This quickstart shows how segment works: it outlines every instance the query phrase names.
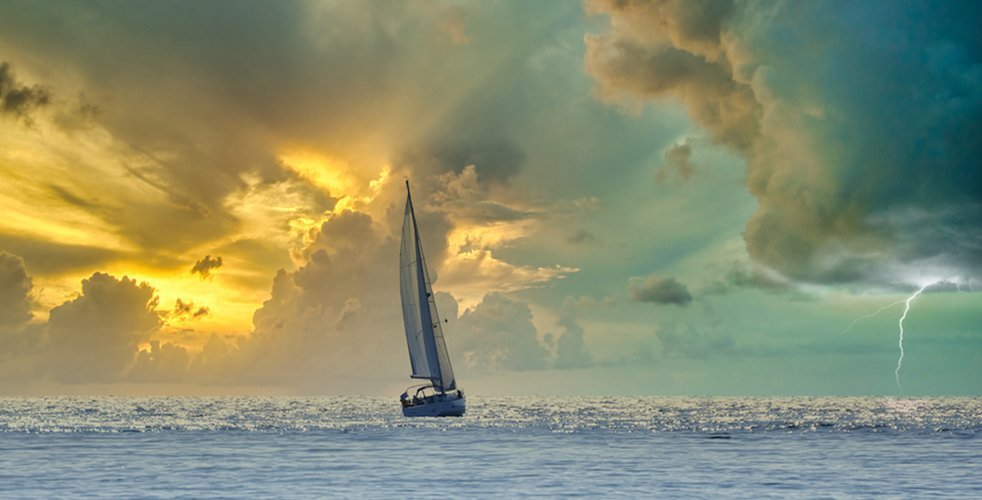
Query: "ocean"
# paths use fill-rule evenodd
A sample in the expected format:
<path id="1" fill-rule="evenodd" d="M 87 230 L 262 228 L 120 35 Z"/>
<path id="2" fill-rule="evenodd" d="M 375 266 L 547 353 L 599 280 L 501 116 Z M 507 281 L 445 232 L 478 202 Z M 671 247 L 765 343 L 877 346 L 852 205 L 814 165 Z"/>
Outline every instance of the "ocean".
<path id="1" fill-rule="evenodd" d="M 152 398 L 88 397 L 0 398 L 0 497 L 208 497 L 471 498 L 550 497 L 707 498 L 982 497 L 982 398 L 692 398 L 670 397 L 484 398 L 469 395 L 467 416 L 459 418 L 403 418 L 396 398 L 346 397 L 156 397 Z"/>

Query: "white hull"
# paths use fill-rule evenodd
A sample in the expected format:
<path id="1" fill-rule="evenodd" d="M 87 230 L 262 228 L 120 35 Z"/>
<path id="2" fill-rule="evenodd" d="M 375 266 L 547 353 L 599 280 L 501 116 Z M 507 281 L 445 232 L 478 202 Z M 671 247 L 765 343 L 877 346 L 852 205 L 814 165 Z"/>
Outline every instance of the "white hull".
<path id="1" fill-rule="evenodd" d="M 407 417 L 427 417 L 462 416 L 466 410 L 466 398 L 448 395 L 441 396 L 436 396 L 435 400 L 403 407 L 403 414 Z"/>

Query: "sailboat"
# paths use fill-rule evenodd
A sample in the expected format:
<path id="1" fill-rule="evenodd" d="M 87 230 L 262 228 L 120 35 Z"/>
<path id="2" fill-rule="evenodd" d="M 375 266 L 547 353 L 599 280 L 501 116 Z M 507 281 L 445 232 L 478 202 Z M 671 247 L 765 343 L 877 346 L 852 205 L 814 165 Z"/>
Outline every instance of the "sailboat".
<path id="1" fill-rule="evenodd" d="M 436 306 L 421 244 L 408 181 L 406 180 L 407 198 L 402 231 L 400 254 L 400 290 L 404 323 L 412 373 L 411 378 L 429 381 L 409 388 L 400 396 L 403 412 L 406 417 L 419 416 L 462 416 L 467 408 L 464 393 L 457 386 L 443 334 L 441 322 Z"/>

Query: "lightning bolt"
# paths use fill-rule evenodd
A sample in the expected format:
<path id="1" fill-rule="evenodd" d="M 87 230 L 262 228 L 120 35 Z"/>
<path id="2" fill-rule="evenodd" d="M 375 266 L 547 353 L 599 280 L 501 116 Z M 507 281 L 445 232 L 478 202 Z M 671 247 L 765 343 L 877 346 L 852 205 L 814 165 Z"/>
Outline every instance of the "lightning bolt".
<path id="1" fill-rule="evenodd" d="M 925 284 L 904 301 L 905 304 L 904 309 L 898 323 L 899 325 L 899 338 L 898 342 L 899 352 L 899 356 L 895 373 L 896 384 L 901 391 L 903 390 L 900 380 L 900 372 L 902 368 L 902 364 L 904 357 L 904 348 L 903 344 L 904 334 L 904 322 L 910 309 L 912 303 L 930 284 Z"/>
<path id="2" fill-rule="evenodd" d="M 859 317 L 855 319 L 851 322 L 847 328 L 836 334 L 836 336 L 840 336 L 845 334 L 849 332 L 858 322 L 864 319 L 870 318 L 877 315 L 893 306 L 906 302 L 902 299 L 886 305 L 880 308 L 873 312 Z"/>

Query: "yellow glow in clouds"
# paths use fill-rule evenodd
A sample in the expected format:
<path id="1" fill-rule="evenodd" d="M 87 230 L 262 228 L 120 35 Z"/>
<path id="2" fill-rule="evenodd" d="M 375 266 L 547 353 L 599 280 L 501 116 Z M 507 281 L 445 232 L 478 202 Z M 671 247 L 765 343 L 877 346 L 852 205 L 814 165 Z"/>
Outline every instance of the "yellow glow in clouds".
<path id="1" fill-rule="evenodd" d="M 317 153 L 305 151 L 292 151 L 280 155 L 280 159 L 286 167 L 313 184 L 325 190 L 333 196 L 339 197 L 349 192 L 355 183 L 349 173 L 349 167 L 346 162 L 341 162 Z"/>
<path id="2" fill-rule="evenodd" d="M 338 160 L 320 153 L 302 150 L 293 150 L 280 154 L 279 158 L 285 167 L 299 175 L 303 179 L 337 199 L 333 212 L 337 213 L 348 210 L 373 212 L 369 207 L 381 191 L 388 180 L 391 172 L 391 167 L 385 164 L 380 171 L 365 167 L 359 168 L 346 161 Z"/>

